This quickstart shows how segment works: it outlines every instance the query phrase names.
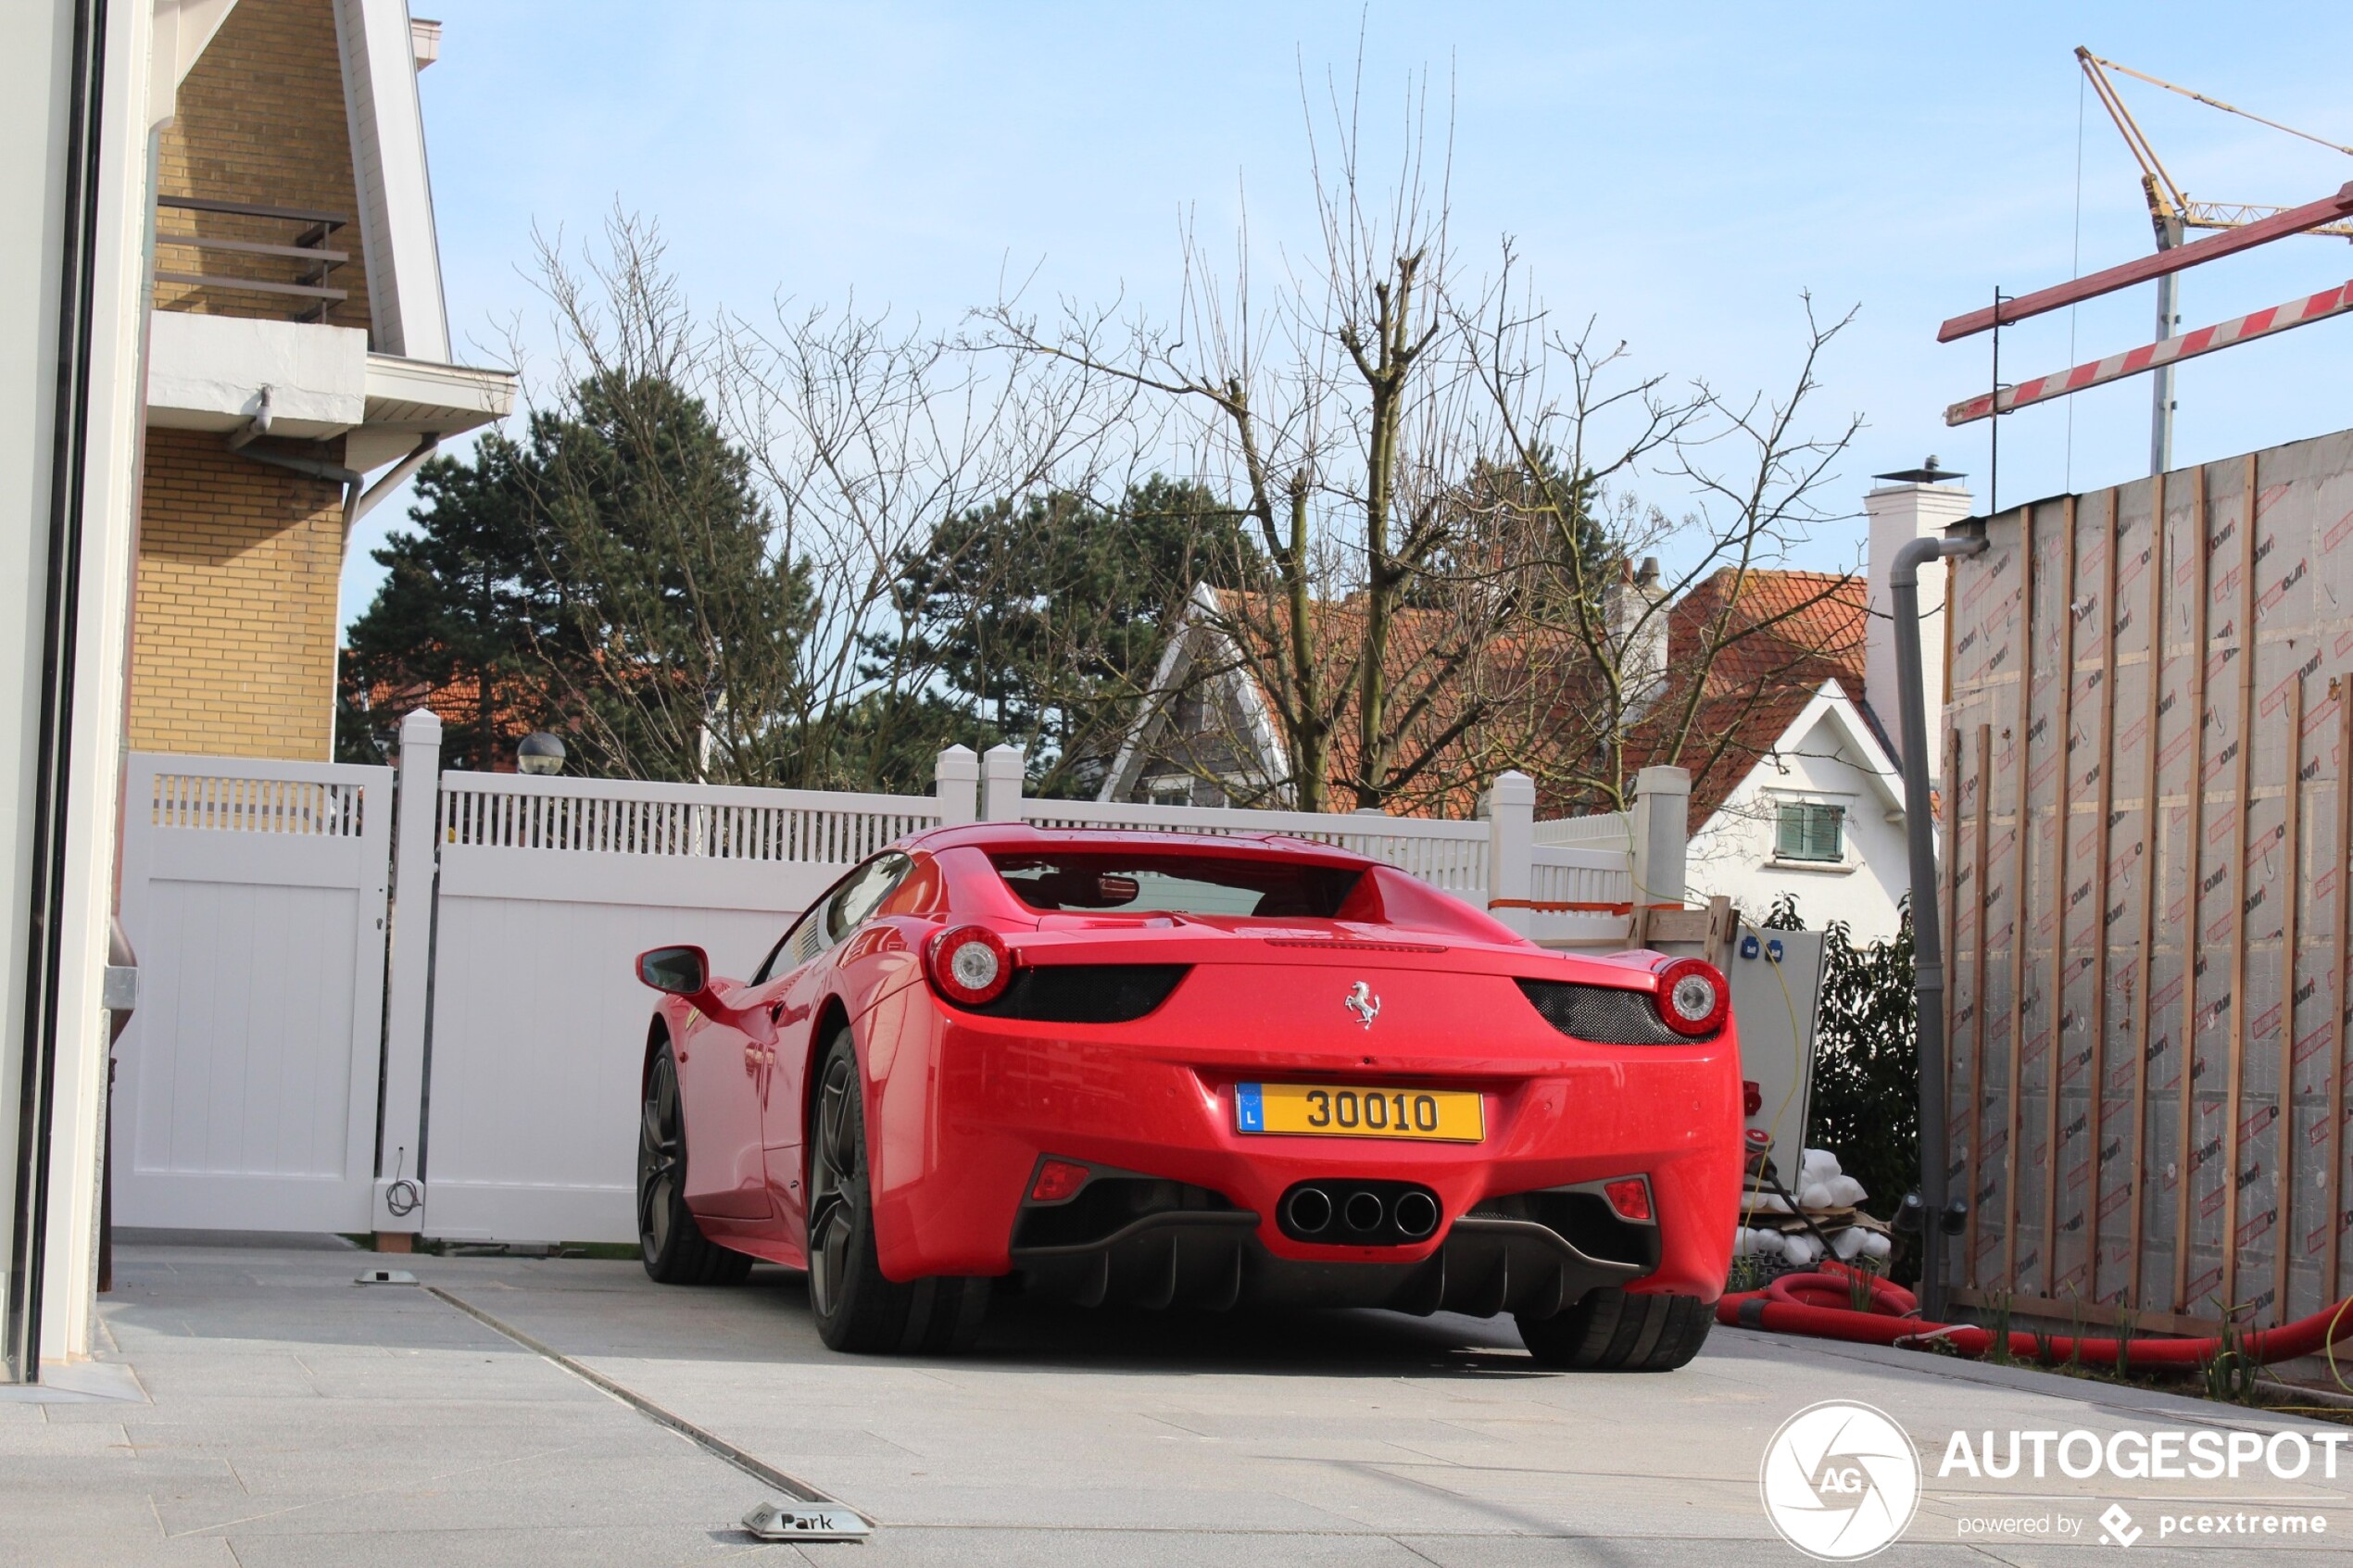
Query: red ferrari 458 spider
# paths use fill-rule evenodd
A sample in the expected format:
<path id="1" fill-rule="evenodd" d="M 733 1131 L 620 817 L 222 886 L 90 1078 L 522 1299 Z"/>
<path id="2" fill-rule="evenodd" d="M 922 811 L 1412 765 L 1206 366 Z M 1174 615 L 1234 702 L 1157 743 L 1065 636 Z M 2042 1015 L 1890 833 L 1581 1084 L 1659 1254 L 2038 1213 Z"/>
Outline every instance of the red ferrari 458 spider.
<path id="1" fill-rule="evenodd" d="M 1593 958 L 1548 952 L 1396 869 L 1327 846 L 1274 837 L 1051 831 L 988 823 L 919 834 L 858 865 L 789 927 L 747 982 L 714 977 L 700 948 L 661 947 L 638 959 L 639 977 L 664 994 L 647 1038 L 637 1202 L 645 1266 L 658 1282 L 739 1281 L 756 1258 L 805 1269 L 823 1340 L 841 1351 L 949 1351 L 969 1346 L 997 1289 L 1072 1300 L 1221 1309 L 1250 1302 L 1513 1314 L 1533 1357 L 1552 1366 L 1664 1370 L 1687 1362 L 1704 1341 L 1729 1263 L 1741 1169 L 1742 1086 L 1725 978 L 1705 961 L 1638 952 Z"/>

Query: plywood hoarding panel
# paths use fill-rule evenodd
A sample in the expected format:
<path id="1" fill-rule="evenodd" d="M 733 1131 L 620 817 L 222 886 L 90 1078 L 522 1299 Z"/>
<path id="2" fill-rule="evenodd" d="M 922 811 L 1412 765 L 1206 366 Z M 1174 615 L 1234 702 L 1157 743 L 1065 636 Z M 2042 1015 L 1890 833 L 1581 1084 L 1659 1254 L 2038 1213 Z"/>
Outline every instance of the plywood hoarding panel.
<path id="1" fill-rule="evenodd" d="M 2347 858 L 2353 811 L 2342 784 L 2352 731 L 2339 681 L 2353 671 L 2353 432 L 2006 513 L 1985 521 L 1989 551 L 1955 563 L 1949 727 L 1960 736 L 1948 827 L 1955 955 L 1952 991 L 1957 1167 L 1974 1207 L 1957 1276 L 1986 1291 L 2212 1318 L 2235 1306 L 2253 1322 L 2279 1321 L 2336 1298 L 2346 1224 Z"/>

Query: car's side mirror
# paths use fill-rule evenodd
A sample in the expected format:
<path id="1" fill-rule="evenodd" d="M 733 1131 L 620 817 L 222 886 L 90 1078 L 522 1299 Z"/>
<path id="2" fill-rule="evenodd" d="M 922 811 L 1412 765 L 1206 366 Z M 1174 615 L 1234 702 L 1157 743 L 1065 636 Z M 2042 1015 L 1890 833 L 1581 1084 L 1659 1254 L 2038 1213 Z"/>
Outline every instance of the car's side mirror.
<path id="1" fill-rule="evenodd" d="M 709 960 L 703 948 L 696 946 L 675 946 L 651 949 L 637 958 L 637 976 L 643 984 L 661 992 L 690 997 L 704 992 L 710 978 Z"/>

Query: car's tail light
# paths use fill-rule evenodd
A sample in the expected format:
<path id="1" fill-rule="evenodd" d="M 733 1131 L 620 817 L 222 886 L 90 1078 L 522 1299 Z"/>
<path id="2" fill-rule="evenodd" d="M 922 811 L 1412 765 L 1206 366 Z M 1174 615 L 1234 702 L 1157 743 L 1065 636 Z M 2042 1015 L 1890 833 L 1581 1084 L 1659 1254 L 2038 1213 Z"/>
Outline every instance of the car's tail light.
<path id="1" fill-rule="evenodd" d="M 1667 963 L 1657 972 L 1656 999 L 1660 1019 L 1679 1035 L 1696 1037 L 1714 1034 L 1721 1029 L 1730 1011 L 1729 988 L 1723 974 L 1711 964 L 1700 959 L 1679 959 Z"/>
<path id="2" fill-rule="evenodd" d="M 1631 1222 L 1649 1223 L 1655 1218 L 1646 1179 L 1638 1176 L 1611 1181 L 1604 1184 L 1604 1195 L 1614 1211 L 1621 1218 Z"/>
<path id="3" fill-rule="evenodd" d="M 1072 1161 L 1049 1158 L 1041 1162 L 1028 1196 L 1032 1201 L 1043 1203 L 1059 1203 L 1076 1195 L 1087 1183 L 1090 1173 L 1088 1166 Z"/>
<path id="4" fill-rule="evenodd" d="M 950 1001 L 965 1006 L 980 1006 L 1001 995 L 1012 978 L 1013 964 L 1011 953 L 996 933 L 980 925 L 963 925 L 947 930 L 931 938 L 925 948 L 925 971 L 935 987 Z"/>

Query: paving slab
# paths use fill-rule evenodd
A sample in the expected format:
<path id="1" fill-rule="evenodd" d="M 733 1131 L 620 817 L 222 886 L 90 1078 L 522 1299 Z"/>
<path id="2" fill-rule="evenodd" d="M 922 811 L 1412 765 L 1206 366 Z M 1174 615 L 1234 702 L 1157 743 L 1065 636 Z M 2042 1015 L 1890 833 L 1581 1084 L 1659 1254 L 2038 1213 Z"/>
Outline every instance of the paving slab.
<path id="1" fill-rule="evenodd" d="M 0 1564 L 565 1564 L 754 1562 L 890 1564 L 1620 1564 L 1803 1562 L 1771 1531 L 1757 1496 L 1758 1463 L 1772 1432 L 1799 1409 L 1831 1397 L 1869 1402 L 1900 1422 L 1931 1466 L 1917 1518 L 1881 1563 L 2082 1562 L 2104 1509 L 2120 1502 L 2145 1525 L 2135 1561 L 2353 1560 L 2353 1454 L 2340 1478 L 2195 1483 L 1937 1478 L 1933 1464 L 1954 1432 L 2233 1427 L 2261 1432 L 2340 1430 L 2137 1389 L 1906 1352 L 1719 1331 L 1692 1366 L 1667 1376 L 1559 1375 L 1533 1367 L 1507 1323 L 1364 1312 L 1197 1316 L 1087 1312 L 1000 1300 L 976 1354 L 953 1361 L 838 1357 L 817 1342 L 799 1275 L 762 1267 L 739 1289 L 662 1289 L 629 1262 L 421 1257 L 400 1261 L 421 1286 L 354 1286 L 363 1255 L 322 1246 L 202 1245 L 152 1234 L 120 1246 L 98 1396 L 0 1405 Z M 736 1466 L 450 1304 L 436 1290 L 497 1320 L 722 1443 L 815 1486 L 878 1522 L 870 1541 L 842 1546 L 761 1544 L 735 1525 L 769 1490 Z M 2251 1541 L 2159 1539 L 2159 1513 L 2231 1508 L 2300 1511 L 2326 1518 L 2329 1537 Z M 1984 1536 L 1988 1520 L 2074 1520 L 2073 1542 Z"/>

